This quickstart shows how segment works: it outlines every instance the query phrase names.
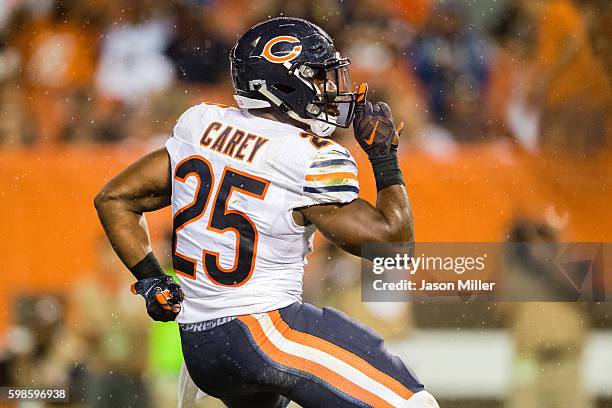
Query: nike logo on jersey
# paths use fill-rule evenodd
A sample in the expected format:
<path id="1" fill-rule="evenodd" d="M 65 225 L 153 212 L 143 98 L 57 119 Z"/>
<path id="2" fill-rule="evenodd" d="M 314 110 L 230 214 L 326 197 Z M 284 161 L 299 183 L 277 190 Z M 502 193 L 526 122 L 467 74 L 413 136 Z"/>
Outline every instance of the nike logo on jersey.
<path id="1" fill-rule="evenodd" d="M 369 145 L 370 145 L 373 143 L 377 128 L 379 122 L 377 120 L 376 122 L 371 133 L 367 139 L 365 139 L 365 143 Z"/>
<path id="2" fill-rule="evenodd" d="M 217 152 L 239 160 L 243 160 L 247 157 L 247 162 L 251 163 L 261 148 L 269 141 L 267 138 L 254 134 L 245 131 L 228 125 L 224 127 L 222 123 L 218 122 L 212 122 L 205 130 L 200 140 L 201 145 Z"/>

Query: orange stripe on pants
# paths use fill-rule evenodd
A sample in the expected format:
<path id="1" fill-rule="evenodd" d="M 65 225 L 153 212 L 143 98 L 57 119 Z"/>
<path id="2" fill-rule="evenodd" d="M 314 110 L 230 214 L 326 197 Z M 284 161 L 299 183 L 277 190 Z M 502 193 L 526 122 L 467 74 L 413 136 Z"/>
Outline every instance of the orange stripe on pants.
<path id="1" fill-rule="evenodd" d="M 240 321 L 246 325 L 258 347 L 272 360 L 284 366 L 287 366 L 307 373 L 322 380 L 333 387 L 356 399 L 374 407 L 389 408 L 393 408 L 390 404 L 368 391 L 353 383 L 329 369 L 315 362 L 296 356 L 286 353 L 275 346 L 267 337 L 256 318 L 248 315 L 237 317 Z"/>
<path id="2" fill-rule="evenodd" d="M 382 372 L 360 357 L 328 341 L 310 334 L 297 331 L 288 326 L 281 316 L 279 312 L 276 310 L 268 313 L 278 331 L 285 337 L 294 342 L 318 349 L 346 363 L 378 383 L 382 384 L 400 396 L 405 399 L 409 399 L 413 394 L 412 392 L 398 381 L 387 374 Z"/>

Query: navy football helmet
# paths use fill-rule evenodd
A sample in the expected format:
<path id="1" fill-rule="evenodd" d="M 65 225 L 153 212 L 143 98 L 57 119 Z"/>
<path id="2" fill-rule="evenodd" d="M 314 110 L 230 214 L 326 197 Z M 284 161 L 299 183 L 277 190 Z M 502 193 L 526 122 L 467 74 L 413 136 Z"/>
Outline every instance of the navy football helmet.
<path id="1" fill-rule="evenodd" d="M 231 69 L 236 101 L 241 108 L 250 109 L 273 107 L 295 120 L 310 125 L 312 131 L 319 136 L 329 136 L 337 126 L 348 128 L 353 118 L 356 96 L 351 90 L 352 86 L 349 74 L 349 60 L 341 57 L 335 48 L 331 37 L 319 27 L 312 23 L 302 19 L 281 17 L 268 20 L 252 27 L 238 39 L 230 54 Z"/>

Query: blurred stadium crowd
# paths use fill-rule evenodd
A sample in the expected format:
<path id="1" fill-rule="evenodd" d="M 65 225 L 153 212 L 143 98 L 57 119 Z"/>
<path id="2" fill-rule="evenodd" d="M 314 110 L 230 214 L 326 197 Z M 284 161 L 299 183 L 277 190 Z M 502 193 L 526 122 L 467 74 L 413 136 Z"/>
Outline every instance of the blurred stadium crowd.
<path id="1" fill-rule="evenodd" d="M 116 0 L 5 0 L 0 3 L 0 99 L 3 107 L 0 119 L 0 143 L 6 146 L 50 146 L 60 144 L 141 143 L 167 135 L 176 119 L 185 107 L 203 100 L 232 103 L 228 53 L 238 34 L 265 17 L 281 15 L 301 16 L 320 24 L 335 38 L 338 48 L 352 59 L 353 79 L 370 83 L 375 98 L 388 101 L 397 117 L 408 118 L 411 143 L 441 155 L 452 149 L 455 143 L 483 142 L 508 137 L 519 140 L 524 147 L 587 153 L 604 145 L 610 96 L 610 8 L 608 0 L 571 1 L 485 0 L 394 0 L 382 2 L 371 0 L 286 1 L 140 0 L 127 2 Z"/>
<path id="2" fill-rule="evenodd" d="M 612 7 L 609 0 L 443 0 L 320 0 L 129 0 L 4 0 L 0 4 L 0 150 L 52 150 L 63 145 L 160 147 L 184 109 L 204 100 L 232 104 L 228 52 L 239 34 L 258 21 L 278 15 L 300 16 L 316 22 L 332 35 L 339 49 L 351 59 L 353 80 L 369 82 L 372 99 L 388 101 L 396 117 L 407 121 L 401 148 L 418 149 L 443 161 L 462 145 L 495 143 L 535 153 L 588 157 L 609 148 L 612 59 Z M 112 407 L 162 407 L 174 405 L 181 356 L 176 326 L 149 322 L 139 300 L 124 290 L 131 281 L 108 246 L 100 239 L 97 268 L 60 296 L 22 296 L 12 325 L 0 345 L 0 385 L 70 387 L 72 406 Z M 503 327 L 514 328 L 526 362 L 549 371 L 509 397 L 509 407 L 587 407 L 591 406 L 577 375 L 585 334 L 592 325 L 611 328 L 608 310 L 600 313 L 578 304 L 540 305 L 510 313 L 484 304 L 461 307 L 360 304 L 359 261 L 324 243 L 310 263 L 305 284 L 305 301 L 339 307 L 382 333 L 388 339 L 403 339 L 416 327 L 493 329 Z M 508 240 L 554 241 L 558 239 L 550 226 L 522 220 L 512 227 Z M 564 405 L 531 404 L 530 387 L 547 383 Z M 163 238 L 156 245 L 160 255 L 170 247 Z M 350 131 L 339 131 L 339 138 L 350 143 Z M 476 406 L 447 401 L 449 407 Z"/>

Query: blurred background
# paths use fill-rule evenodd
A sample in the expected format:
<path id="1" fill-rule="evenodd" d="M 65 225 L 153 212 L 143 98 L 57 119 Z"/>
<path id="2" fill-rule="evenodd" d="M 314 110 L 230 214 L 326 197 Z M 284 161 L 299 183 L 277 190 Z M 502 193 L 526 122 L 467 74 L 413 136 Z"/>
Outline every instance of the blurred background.
<path id="1" fill-rule="evenodd" d="M 132 279 L 107 244 L 93 208 L 93 196 L 105 182 L 128 163 L 163 144 L 181 112 L 202 101 L 233 104 L 227 52 L 241 33 L 258 21 L 280 15 L 308 18 L 329 32 L 344 55 L 351 59 L 353 81 L 370 83 L 370 99 L 388 101 L 396 119 L 406 121 L 400 149 L 402 167 L 414 209 L 418 242 L 612 242 L 611 202 L 612 164 L 611 142 L 612 4 L 609 0 L 261 0 L 0 0 L 0 253 L 3 288 L 0 309 L 0 386 L 69 388 L 73 407 L 175 407 L 178 374 L 182 359 L 176 325 L 150 322 L 140 299 L 128 293 Z M 318 236 L 305 277 L 305 301 L 339 308 L 378 330 L 418 374 L 444 408 L 612 407 L 612 303 L 433 304 L 429 303 L 360 303 L 359 262 Z M 148 216 L 156 252 L 169 270 L 170 212 L 166 210 Z M 334 136 L 354 153 L 359 165 L 363 198 L 375 199 L 375 187 L 367 161 L 353 142 L 350 128 Z M 534 272 L 543 265 L 536 251 L 520 262 L 508 255 L 507 268 Z M 201 406 L 219 406 L 210 397 Z"/>

